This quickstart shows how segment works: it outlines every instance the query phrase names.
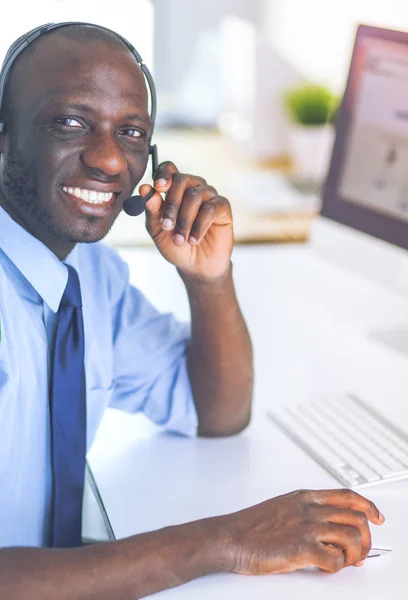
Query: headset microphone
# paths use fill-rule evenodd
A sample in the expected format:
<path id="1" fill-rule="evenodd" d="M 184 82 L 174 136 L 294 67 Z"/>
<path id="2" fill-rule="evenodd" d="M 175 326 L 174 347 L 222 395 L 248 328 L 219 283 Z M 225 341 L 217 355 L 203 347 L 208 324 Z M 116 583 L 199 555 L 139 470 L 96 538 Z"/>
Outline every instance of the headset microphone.
<path id="1" fill-rule="evenodd" d="M 145 209 L 146 204 L 154 194 L 157 191 L 153 188 L 145 197 L 138 195 L 132 196 L 126 199 L 123 205 L 123 210 L 130 216 L 137 216 L 141 214 Z"/>

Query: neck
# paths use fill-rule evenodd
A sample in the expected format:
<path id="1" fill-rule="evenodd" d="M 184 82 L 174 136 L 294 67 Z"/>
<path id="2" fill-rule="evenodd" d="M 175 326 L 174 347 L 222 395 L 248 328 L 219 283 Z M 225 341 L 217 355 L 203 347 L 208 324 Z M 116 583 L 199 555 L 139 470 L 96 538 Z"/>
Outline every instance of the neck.
<path id="1" fill-rule="evenodd" d="M 9 215 L 9 216 L 21 226 L 29 233 L 36 238 L 46 246 L 62 261 L 66 258 L 76 245 L 75 243 L 64 242 L 60 239 L 56 239 L 56 236 L 51 233 L 39 222 L 31 222 L 25 215 L 18 212 L 13 205 L 7 202 L 7 199 L 0 192 L 0 205 Z"/>

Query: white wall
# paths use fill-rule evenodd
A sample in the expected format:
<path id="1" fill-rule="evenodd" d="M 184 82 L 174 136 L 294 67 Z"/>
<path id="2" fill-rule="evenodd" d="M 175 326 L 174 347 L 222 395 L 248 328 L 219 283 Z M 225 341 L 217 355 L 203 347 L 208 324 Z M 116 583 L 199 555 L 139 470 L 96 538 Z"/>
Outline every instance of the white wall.
<path id="1" fill-rule="evenodd" d="M 153 25 L 154 11 L 151 0 L 117 0 L 113 3 L 95 0 L 16 0 L 7 4 L 7 10 L 3 12 L 1 20 L 0 53 L 0 62 L 2 61 L 8 48 L 14 40 L 27 31 L 43 23 L 66 21 L 82 21 L 94 23 L 113 29 L 126 38 L 137 48 L 148 66 L 153 65 Z"/>
<path id="2" fill-rule="evenodd" d="M 361 23 L 396 29 L 408 30 L 408 0 L 340 0 L 336 2 L 329 0 L 265 0 L 266 4 L 265 21 L 266 25 L 265 30 L 271 42 L 282 56 L 306 77 L 330 85 L 335 91 L 341 91 L 345 83 L 356 27 Z"/>
<path id="3" fill-rule="evenodd" d="M 159 120 L 208 125 L 215 124 L 219 115 L 222 102 L 222 66 L 220 28 L 223 19 L 227 14 L 235 15 L 251 22 L 255 22 L 259 4 L 263 0 L 207 0 L 203 1 L 183 0 L 154 0 L 155 10 L 155 77 L 158 90 L 160 111 Z"/>

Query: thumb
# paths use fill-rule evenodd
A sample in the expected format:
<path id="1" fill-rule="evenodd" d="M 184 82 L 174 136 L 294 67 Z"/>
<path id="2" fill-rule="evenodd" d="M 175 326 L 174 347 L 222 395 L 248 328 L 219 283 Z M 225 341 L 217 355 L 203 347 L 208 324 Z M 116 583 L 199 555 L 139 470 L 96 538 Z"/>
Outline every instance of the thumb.
<path id="1" fill-rule="evenodd" d="M 150 234 L 154 235 L 161 230 L 160 221 L 161 221 L 162 213 L 163 200 L 159 192 L 155 192 L 146 204 L 146 226 Z M 144 184 L 139 187 L 139 192 L 141 196 L 146 197 L 150 193 L 155 191 L 153 187 L 148 184 Z"/>

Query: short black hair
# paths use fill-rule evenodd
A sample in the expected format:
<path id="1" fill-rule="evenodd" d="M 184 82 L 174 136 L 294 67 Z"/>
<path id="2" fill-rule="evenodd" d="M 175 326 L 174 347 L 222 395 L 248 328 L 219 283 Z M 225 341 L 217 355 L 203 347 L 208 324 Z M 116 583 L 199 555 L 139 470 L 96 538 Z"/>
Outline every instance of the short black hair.
<path id="1" fill-rule="evenodd" d="M 32 56 L 44 38 L 55 37 L 62 37 L 82 43 L 86 43 L 94 41 L 99 41 L 115 49 L 132 53 L 130 49 L 125 43 L 116 33 L 101 26 L 93 24 L 89 24 L 77 23 L 54 29 L 30 43 L 17 58 L 13 64 L 8 75 L 5 86 L 2 105 L 0 109 L 0 118 L 4 120 L 12 120 L 15 104 L 14 100 L 18 92 L 24 70 L 24 66 L 28 57 Z M 18 44 L 39 28 L 35 28 L 21 36 L 9 47 L 4 61 L 3 66 Z"/>

